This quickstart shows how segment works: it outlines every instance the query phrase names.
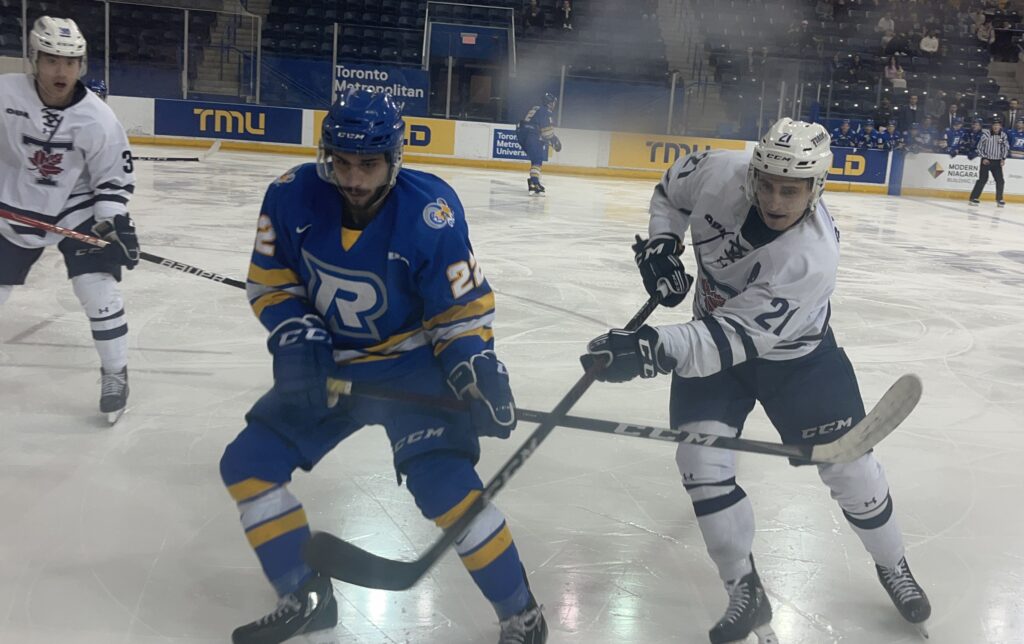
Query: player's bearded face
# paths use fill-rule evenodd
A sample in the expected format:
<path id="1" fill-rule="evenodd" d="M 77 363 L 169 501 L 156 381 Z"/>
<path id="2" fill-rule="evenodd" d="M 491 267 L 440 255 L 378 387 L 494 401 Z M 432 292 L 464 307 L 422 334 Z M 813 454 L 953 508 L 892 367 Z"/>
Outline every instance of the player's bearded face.
<path id="1" fill-rule="evenodd" d="M 390 167 L 384 154 L 364 155 L 334 152 L 332 164 L 336 182 L 348 206 L 358 215 L 373 215 L 367 211 L 378 199 L 381 188 L 385 187 L 389 180 Z"/>
<path id="2" fill-rule="evenodd" d="M 63 107 L 69 102 L 74 90 L 81 69 L 82 59 L 78 58 L 62 57 L 44 53 L 40 53 L 37 60 L 36 71 L 36 80 L 41 100 L 49 107 Z"/>
<path id="3" fill-rule="evenodd" d="M 787 178 L 759 173 L 756 184 L 757 199 L 760 214 L 765 224 L 771 229 L 777 231 L 784 231 L 799 221 L 807 210 L 810 200 L 813 180 L 801 178 Z"/>

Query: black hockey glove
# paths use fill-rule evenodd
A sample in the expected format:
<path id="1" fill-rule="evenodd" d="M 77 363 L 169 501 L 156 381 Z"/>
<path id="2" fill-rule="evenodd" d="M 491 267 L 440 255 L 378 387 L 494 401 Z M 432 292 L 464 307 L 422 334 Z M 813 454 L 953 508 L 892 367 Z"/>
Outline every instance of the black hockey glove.
<path id="1" fill-rule="evenodd" d="M 562 145 L 559 138 L 556 136 L 551 136 L 550 143 L 556 152 L 560 152 L 562 149 Z"/>
<path id="2" fill-rule="evenodd" d="M 684 300 L 693 282 L 693 277 L 686 273 L 680 258 L 684 247 L 679 238 L 672 234 L 658 234 L 645 241 L 638 234 L 632 248 L 635 254 L 635 261 L 638 267 L 645 287 L 649 295 L 653 296 L 658 292 L 661 296 L 661 305 L 668 307 L 675 307 Z"/>
<path id="3" fill-rule="evenodd" d="M 273 355 L 274 390 L 288 404 L 315 410 L 322 410 L 329 407 L 327 381 L 333 371 L 334 366 L 332 344 L 329 333 L 321 321 L 312 321 L 310 315 L 303 320 L 297 320 L 284 324 L 268 338 L 268 348 Z"/>
<path id="4" fill-rule="evenodd" d="M 509 384 L 508 371 L 493 351 L 485 351 L 455 365 L 448 378 L 449 385 L 459 399 L 469 402 L 473 427 L 479 435 L 508 438 L 516 425 L 515 401 Z"/>
<path id="5" fill-rule="evenodd" d="M 645 325 L 635 331 L 614 329 L 590 341 L 587 348 L 588 352 L 580 357 L 583 368 L 588 371 L 597 362 L 606 364 L 605 368 L 597 373 L 597 380 L 604 382 L 626 382 L 637 377 L 652 378 L 660 374 L 670 373 L 676 367 L 676 360 L 665 353 L 658 331 L 651 326 Z"/>
<path id="6" fill-rule="evenodd" d="M 99 221 L 91 227 L 94 234 L 109 243 L 104 249 L 104 253 L 113 261 L 131 270 L 139 263 L 140 251 L 134 224 L 129 215 L 115 215 L 112 219 Z"/>

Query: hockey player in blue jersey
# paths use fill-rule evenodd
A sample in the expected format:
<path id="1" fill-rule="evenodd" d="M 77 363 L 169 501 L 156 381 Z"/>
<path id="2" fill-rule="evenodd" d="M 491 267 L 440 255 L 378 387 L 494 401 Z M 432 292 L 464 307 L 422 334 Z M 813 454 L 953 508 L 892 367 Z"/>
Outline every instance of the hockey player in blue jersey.
<path id="1" fill-rule="evenodd" d="M 963 140 L 965 133 L 963 129 L 963 120 L 960 118 L 954 118 L 952 127 L 946 129 L 943 140 L 940 143 L 942 150 L 948 154 L 952 158 L 957 156 L 960 152 L 963 145 Z"/>
<path id="2" fill-rule="evenodd" d="M 1007 134 L 1010 141 L 1010 158 L 1017 159 L 1024 159 L 1024 119 L 1018 119 L 1015 124 L 1014 129 Z"/>
<path id="3" fill-rule="evenodd" d="M 480 452 L 479 435 L 507 438 L 517 423 L 507 370 L 494 353 L 494 296 L 474 255 L 462 206 L 453 189 L 435 175 L 401 168 L 404 122 L 390 95 L 352 90 L 331 108 L 323 123 L 317 162 L 297 166 L 269 185 L 260 214 L 248 281 L 251 308 L 269 332 L 268 348 L 273 357 L 274 386 L 248 411 L 245 428 L 226 449 L 220 464 L 222 479 L 239 508 L 246 535 L 280 600 L 276 611 L 233 632 L 235 644 L 277 643 L 306 632 L 334 628 L 339 615 L 330 580 L 311 571 L 299 554 L 311 531 L 303 508 L 287 487 L 295 469 L 311 470 L 325 454 L 364 425 L 383 425 L 391 444 L 395 468 L 424 516 L 443 528 L 453 524 L 484 488 L 475 468 Z M 517 549 L 501 511 L 489 504 L 454 545 L 476 585 L 495 608 L 500 622 L 500 644 L 544 644 L 548 625 L 529 588 Z M 361 398 L 334 399 L 327 388 L 329 377 L 381 384 L 418 395 L 455 397 L 470 403 L 470 413 L 457 413 Z"/>
<path id="4" fill-rule="evenodd" d="M 884 149 L 889 150 L 900 150 L 906 148 L 907 133 L 900 130 L 897 119 L 894 118 L 889 120 L 885 135 Z"/>
<path id="5" fill-rule="evenodd" d="M 971 129 L 965 132 L 961 138 L 958 154 L 964 154 L 970 161 L 978 156 L 977 147 L 984 133 L 982 119 L 975 118 L 972 122 Z"/>
<path id="6" fill-rule="evenodd" d="M 832 147 L 856 148 L 858 139 L 857 133 L 850 128 L 850 119 L 844 119 L 839 127 L 834 129 L 832 133 Z"/>
<path id="7" fill-rule="evenodd" d="M 879 149 L 881 142 L 879 134 L 875 129 L 875 125 L 873 120 L 869 119 L 863 122 L 862 129 L 859 134 L 856 147 L 859 149 Z"/>
<path id="8" fill-rule="evenodd" d="M 528 186 L 529 193 L 539 195 L 545 192 L 545 188 L 540 182 L 542 164 L 547 158 L 547 147 L 550 143 L 556 152 L 561 151 L 562 147 L 560 140 L 554 133 L 554 111 L 558 99 L 550 93 L 545 93 L 542 104 L 531 108 L 517 127 L 517 137 L 519 144 L 529 159 L 531 165 Z"/>

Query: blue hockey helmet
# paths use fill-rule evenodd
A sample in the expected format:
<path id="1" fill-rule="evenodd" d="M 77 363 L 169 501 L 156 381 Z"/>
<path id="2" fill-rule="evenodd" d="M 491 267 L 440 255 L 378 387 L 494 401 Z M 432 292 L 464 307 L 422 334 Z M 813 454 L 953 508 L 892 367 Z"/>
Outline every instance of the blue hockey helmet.
<path id="1" fill-rule="evenodd" d="M 106 100 L 108 93 L 107 87 L 103 79 L 90 79 L 86 81 L 86 87 L 94 93 L 101 99 Z"/>
<path id="2" fill-rule="evenodd" d="M 549 109 L 553 109 L 556 104 L 558 100 L 556 96 L 550 92 L 546 92 L 543 97 L 543 104 L 549 108 Z"/>
<path id="3" fill-rule="evenodd" d="M 322 180 L 334 183 L 333 158 L 334 153 L 344 153 L 364 155 L 384 154 L 391 168 L 388 187 L 394 186 L 401 165 L 405 131 L 405 123 L 401 116 L 401 108 L 390 94 L 354 89 L 349 90 L 331 107 L 322 124 L 317 160 L 318 174 Z"/>
<path id="4" fill-rule="evenodd" d="M 952 120 L 953 125 L 962 125 L 964 121 L 963 118 L 959 117 L 954 117 L 953 122 Z"/>

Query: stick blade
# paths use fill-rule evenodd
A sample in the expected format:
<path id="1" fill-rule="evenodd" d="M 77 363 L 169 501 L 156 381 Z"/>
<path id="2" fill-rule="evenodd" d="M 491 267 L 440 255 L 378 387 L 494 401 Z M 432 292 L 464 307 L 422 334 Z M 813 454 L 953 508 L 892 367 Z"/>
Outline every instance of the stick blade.
<path id="1" fill-rule="evenodd" d="M 417 562 L 396 561 L 384 558 L 364 550 L 331 534 L 324 532 L 315 532 L 303 548 L 303 557 L 307 564 L 317 572 L 335 579 L 363 587 L 394 591 L 406 590 L 414 585 L 425 571 Z"/>
<path id="2" fill-rule="evenodd" d="M 202 157 L 202 161 L 207 159 L 217 152 L 218 152 L 221 146 L 221 140 L 217 139 L 204 154 Z"/>
<path id="3" fill-rule="evenodd" d="M 898 379 L 881 398 L 860 423 L 840 439 L 830 443 L 814 446 L 811 457 L 814 462 L 844 463 L 853 461 L 869 451 L 890 434 L 909 416 L 920 400 L 923 390 L 922 382 L 916 374 L 905 374 Z"/>

